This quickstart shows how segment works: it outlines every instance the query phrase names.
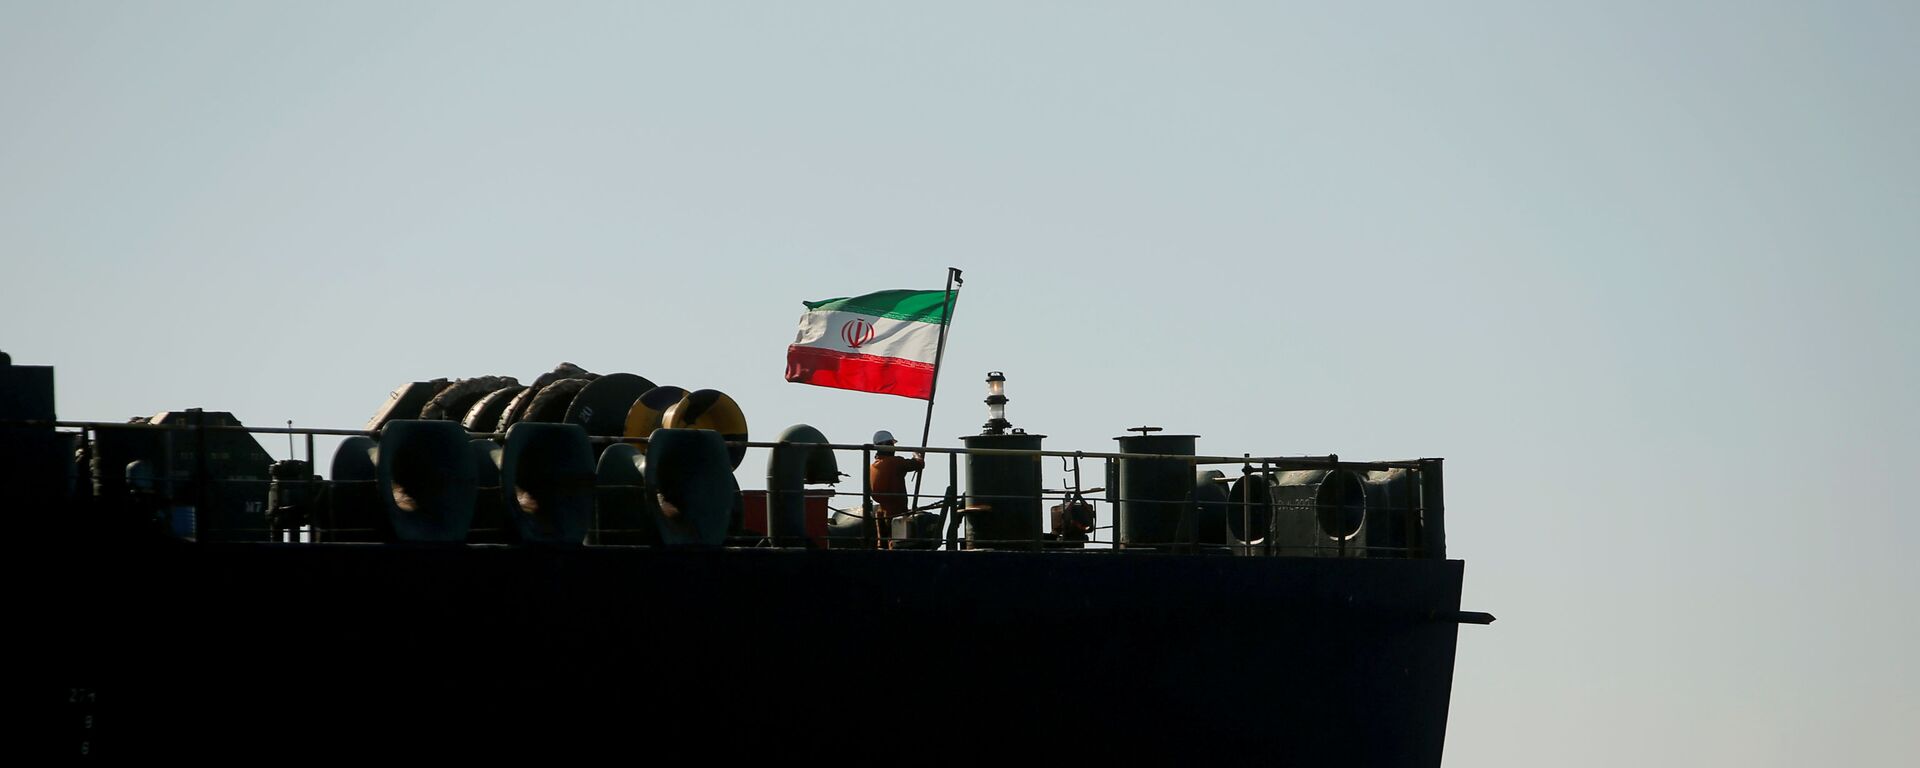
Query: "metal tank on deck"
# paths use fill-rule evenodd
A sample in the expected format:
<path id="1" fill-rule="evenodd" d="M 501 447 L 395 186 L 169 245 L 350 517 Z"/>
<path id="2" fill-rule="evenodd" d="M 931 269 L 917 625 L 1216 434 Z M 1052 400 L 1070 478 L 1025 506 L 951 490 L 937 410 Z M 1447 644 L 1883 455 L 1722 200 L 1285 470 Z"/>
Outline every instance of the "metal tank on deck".
<path id="1" fill-rule="evenodd" d="M 1116 537 L 1119 548 L 1149 551 L 1173 551 L 1174 545 L 1187 542 L 1192 535 L 1182 527 L 1195 488 L 1196 478 L 1193 462 L 1174 458 L 1123 458 L 1118 461 Z M 1152 434 L 1161 428 L 1138 427 L 1140 434 L 1116 437 L 1121 454 L 1195 456 L 1196 435 Z"/>
<path id="2" fill-rule="evenodd" d="M 966 458 L 967 498 L 966 524 L 969 548 L 1016 549 L 1034 549 L 1041 539 L 1041 517 L 1042 461 L 1039 455 L 998 455 L 969 453 Z M 1040 450 L 1045 436 L 1015 432 L 1005 434 L 982 434 L 961 438 L 967 449 Z"/>

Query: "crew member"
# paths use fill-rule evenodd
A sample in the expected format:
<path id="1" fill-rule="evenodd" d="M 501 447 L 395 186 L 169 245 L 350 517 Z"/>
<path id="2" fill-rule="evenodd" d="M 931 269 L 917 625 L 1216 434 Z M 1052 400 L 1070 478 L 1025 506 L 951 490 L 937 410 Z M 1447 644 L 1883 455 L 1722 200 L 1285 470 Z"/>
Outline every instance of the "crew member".
<path id="1" fill-rule="evenodd" d="M 910 459 L 899 456 L 890 448 L 898 443 L 890 431 L 882 430 L 875 433 L 872 443 L 877 446 L 886 446 L 878 450 L 876 458 L 869 468 L 870 491 L 877 510 L 876 524 L 882 548 L 892 549 L 890 538 L 891 519 L 909 514 L 910 510 L 906 482 L 906 475 L 924 468 L 924 453 L 917 453 Z"/>

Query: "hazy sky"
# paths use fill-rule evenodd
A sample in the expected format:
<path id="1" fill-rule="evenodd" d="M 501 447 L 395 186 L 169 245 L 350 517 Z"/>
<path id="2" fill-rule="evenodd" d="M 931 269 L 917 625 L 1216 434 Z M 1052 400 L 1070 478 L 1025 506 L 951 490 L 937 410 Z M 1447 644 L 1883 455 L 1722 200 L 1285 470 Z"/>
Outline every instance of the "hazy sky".
<path id="1" fill-rule="evenodd" d="M 1920 575 L 1916 575 L 1920 352 L 1920 5 L 1910 2 L 1022 3 L 25 3 L 0 0 L 0 346 L 22 363 L 56 365 L 61 417 L 106 420 L 194 405 L 234 411 L 249 423 L 357 427 L 405 380 L 497 374 L 530 379 L 561 361 L 735 395 L 762 440 L 799 421 L 851 443 L 882 427 L 918 437 L 920 402 L 787 384 L 780 374 L 804 301 L 890 288 L 939 288 L 946 265 L 966 269 L 933 431 L 936 445 L 979 430 L 986 370 L 1007 372 L 1010 419 L 1061 449 L 1107 450 L 1124 428 L 1146 423 L 1201 435 L 1202 452 L 1446 458 L 1451 553 L 1467 562 L 1465 608 L 1498 614 L 1497 625 L 1462 629 L 1446 756 L 1453 766 L 1909 766 L 1920 760 Z"/>

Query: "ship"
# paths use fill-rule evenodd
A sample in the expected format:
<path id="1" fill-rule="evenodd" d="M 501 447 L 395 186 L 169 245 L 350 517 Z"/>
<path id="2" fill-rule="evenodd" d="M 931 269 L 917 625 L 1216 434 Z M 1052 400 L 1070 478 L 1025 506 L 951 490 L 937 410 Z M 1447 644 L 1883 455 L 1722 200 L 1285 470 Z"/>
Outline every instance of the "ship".
<path id="1" fill-rule="evenodd" d="M 29 526 L 25 672 L 29 739 L 65 760 L 560 759 L 778 759 L 947 764 L 983 760 L 1183 760 L 1305 766 L 1434 766 L 1442 763 L 1459 625 L 1493 621 L 1459 605 L 1465 564 L 1447 557 L 1441 458 L 1362 462 L 1331 455 L 1198 455 L 1195 436 L 1137 427 L 1098 451 L 1060 451 L 1007 422 L 1001 411 L 959 447 L 898 447 L 947 464 L 952 485 L 917 496 L 911 515 L 874 515 L 864 467 L 887 445 L 835 442 L 803 423 L 756 441 L 726 393 L 661 386 L 631 373 L 598 375 L 565 365 L 525 386 L 505 376 L 405 383 L 358 429 L 250 428 L 228 413 L 194 407 L 121 422 L 60 420 L 51 366 L 17 365 L 0 353 L 1 508 Z M 769 455 L 765 489 L 740 488 L 742 459 L 756 447 Z M 258 440 L 305 438 L 308 458 L 275 460 Z M 1072 468 L 1070 488 L 1043 488 L 1043 461 Z M 313 455 L 316 436 L 339 441 L 324 471 Z M 1082 467 L 1102 485 L 1082 488 Z"/>

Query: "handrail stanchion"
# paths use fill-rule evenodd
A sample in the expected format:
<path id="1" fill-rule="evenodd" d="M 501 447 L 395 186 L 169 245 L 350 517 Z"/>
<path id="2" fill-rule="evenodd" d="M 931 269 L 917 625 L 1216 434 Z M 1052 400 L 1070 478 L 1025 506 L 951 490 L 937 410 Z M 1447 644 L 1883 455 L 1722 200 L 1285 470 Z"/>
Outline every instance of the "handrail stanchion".
<path id="1" fill-rule="evenodd" d="M 1402 506 L 1404 507 L 1401 545 L 1405 548 L 1399 556 L 1408 559 L 1414 559 L 1420 546 L 1417 513 L 1415 507 L 1415 496 L 1410 493 L 1403 493 L 1404 499 Z M 1402 482 L 1403 487 L 1413 487 L 1418 478 L 1416 473 L 1404 473 L 1405 478 Z"/>
<path id="2" fill-rule="evenodd" d="M 1119 540 L 1119 502 L 1120 492 L 1117 480 L 1117 471 L 1112 457 L 1104 458 L 1103 471 L 1106 499 L 1109 505 L 1110 530 L 1109 549 L 1117 552 L 1123 549 Z"/>
<path id="3" fill-rule="evenodd" d="M 1421 529 L 1423 536 L 1422 557 L 1428 559 L 1446 559 L 1445 520 L 1443 489 L 1442 458 L 1421 459 L 1420 492 Z"/>
<path id="4" fill-rule="evenodd" d="M 1276 513 L 1272 490 L 1272 476 L 1273 470 L 1270 462 L 1263 461 L 1261 472 L 1262 489 L 1265 493 L 1266 529 L 1261 536 L 1261 552 L 1263 556 L 1272 556 L 1278 553 L 1273 538 L 1273 532 Z"/>
<path id="5" fill-rule="evenodd" d="M 1340 532 L 1346 532 L 1346 509 L 1337 509 L 1333 512 L 1337 515 L 1333 520 L 1340 520 Z M 1346 541 L 1351 536 L 1341 536 L 1338 539 L 1338 552 L 1343 559 L 1346 559 Z M 1332 472 L 1343 472 L 1337 468 L 1327 474 L 1327 480 L 1321 480 L 1322 483 L 1335 477 Z M 1315 504 L 1315 516 L 1328 515 L 1319 510 L 1319 505 Z M 1338 488 L 1347 488 L 1339 485 L 1338 480 L 1334 480 L 1334 490 L 1338 490 Z M 1315 499 L 1319 499 L 1319 493 L 1314 494 Z M 1344 504 L 1345 499 L 1340 499 Z M 1319 522 L 1319 520 L 1313 520 L 1313 522 Z M 1360 521 L 1365 523 L 1365 520 Z"/>
<path id="6" fill-rule="evenodd" d="M 1187 499 L 1184 512 L 1188 542 L 1188 554 L 1200 554 L 1199 540 L 1200 518 L 1198 511 L 1198 490 L 1197 459 L 1188 461 L 1187 481 Z"/>
<path id="7" fill-rule="evenodd" d="M 206 434 L 203 408 L 188 409 L 192 416 L 192 420 L 195 444 L 195 468 L 194 472 L 195 506 L 192 533 L 196 542 L 204 540 L 205 522 L 208 518 L 208 495 L 207 490 L 208 476 Z"/>
<path id="8" fill-rule="evenodd" d="M 317 502 L 319 494 L 316 488 L 317 466 L 314 459 L 315 449 L 315 435 L 309 430 L 305 435 L 305 445 L 308 468 L 306 473 L 304 500 L 308 507 L 304 529 L 296 535 L 296 541 L 303 543 L 311 543 L 314 539 L 313 531 L 318 515 L 318 507 Z"/>
<path id="9" fill-rule="evenodd" d="M 766 475 L 766 484 L 763 495 L 763 505 L 760 522 L 764 532 L 758 544 L 779 548 L 780 542 L 775 533 L 778 529 L 774 519 L 783 498 L 784 489 L 777 488 L 771 467 L 773 463 L 772 456 L 778 456 L 788 441 L 777 441 L 775 447 L 771 449 L 768 464 L 769 468 Z M 740 493 L 744 500 L 747 494 L 747 489 L 741 488 Z M 730 440 L 728 447 L 733 448 Z"/>
<path id="10" fill-rule="evenodd" d="M 95 475 L 91 434 L 92 428 L 82 425 L 80 433 L 80 455 L 74 459 L 84 459 L 80 475 L 75 481 L 84 483 L 84 487 L 72 489 L 74 493 L 92 500 Z"/>
<path id="11" fill-rule="evenodd" d="M 963 514 L 961 505 L 956 494 L 959 487 L 959 480 L 958 463 L 959 453 L 948 453 L 949 459 L 949 481 L 947 499 L 947 514 L 957 518 Z M 957 526 L 957 520 L 948 520 L 945 527 L 949 530 L 944 532 L 944 545 L 948 547 L 950 551 L 958 549 L 957 541 L 952 532 Z"/>
<path id="12" fill-rule="evenodd" d="M 865 444 L 861 449 L 862 461 L 860 467 L 862 490 L 860 517 L 873 533 L 872 546 L 876 549 L 882 548 L 883 537 L 881 533 L 878 516 L 873 514 L 871 499 L 871 444 Z"/>
<path id="13" fill-rule="evenodd" d="M 1045 529 L 1048 527 L 1045 522 L 1046 508 L 1045 501 L 1047 497 L 1043 478 L 1035 498 L 1035 506 L 1041 517 L 1041 522 L 1035 526 L 1035 533 L 1032 543 L 1032 551 L 1044 551 Z M 1038 456 L 1035 460 L 1043 466 L 1044 462 L 1039 462 Z"/>
<path id="14" fill-rule="evenodd" d="M 1254 492 L 1254 465 L 1240 465 L 1240 494 L 1242 498 L 1238 504 L 1240 508 L 1240 555 L 1254 555 Z"/>

